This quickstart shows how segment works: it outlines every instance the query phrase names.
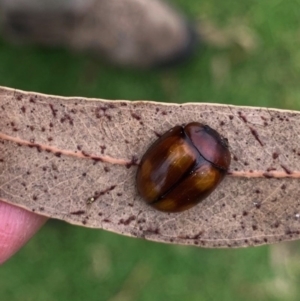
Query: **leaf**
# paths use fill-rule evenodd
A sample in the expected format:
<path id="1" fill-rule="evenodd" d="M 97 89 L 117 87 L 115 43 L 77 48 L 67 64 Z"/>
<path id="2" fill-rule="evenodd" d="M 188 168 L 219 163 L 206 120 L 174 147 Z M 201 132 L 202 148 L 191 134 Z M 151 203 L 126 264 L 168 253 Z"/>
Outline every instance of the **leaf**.
<path id="1" fill-rule="evenodd" d="M 299 136 L 300 120 L 298 112 L 270 109 L 208 104 L 203 103 L 178 105 L 147 102 L 110 101 L 80 98 L 68 98 L 31 93 L 0 87 L 0 110 L 1 114 L 0 153 L 0 199 L 40 214 L 86 227 L 100 228 L 122 234 L 162 242 L 210 247 L 237 247 L 266 244 L 300 238 L 300 206 L 299 195 L 300 159 Z M 233 159 L 229 174 L 214 193 L 197 206 L 183 213 L 169 214 L 156 211 L 144 203 L 137 194 L 135 186 L 135 177 L 138 161 L 149 146 L 159 135 L 175 125 L 195 121 L 207 123 L 228 138 Z"/>

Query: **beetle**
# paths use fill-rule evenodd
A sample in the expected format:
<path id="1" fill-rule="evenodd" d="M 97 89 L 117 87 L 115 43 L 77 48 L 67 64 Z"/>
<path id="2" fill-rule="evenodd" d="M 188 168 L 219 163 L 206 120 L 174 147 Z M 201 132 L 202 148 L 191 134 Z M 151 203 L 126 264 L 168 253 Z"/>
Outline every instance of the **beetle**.
<path id="1" fill-rule="evenodd" d="M 231 160 L 231 156 L 227 139 L 220 135 L 218 132 L 207 125 L 197 122 L 192 122 L 185 125 L 175 126 L 165 133 L 150 146 L 143 156 L 137 170 L 136 178 L 137 190 L 141 197 L 149 204 L 153 207 L 161 211 L 170 212 L 178 212 L 186 210 L 194 206 L 211 194 L 224 178 L 227 173 Z"/>

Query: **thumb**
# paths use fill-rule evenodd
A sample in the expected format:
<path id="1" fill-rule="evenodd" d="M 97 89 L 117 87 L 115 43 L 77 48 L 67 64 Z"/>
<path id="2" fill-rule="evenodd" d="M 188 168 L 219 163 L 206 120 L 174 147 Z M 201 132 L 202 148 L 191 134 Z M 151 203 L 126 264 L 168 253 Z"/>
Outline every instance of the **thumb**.
<path id="1" fill-rule="evenodd" d="M 20 249 L 41 227 L 47 220 L 47 218 L 33 213 L 6 203 L 0 201 L 0 264 L 4 263 L 8 259 Z"/>

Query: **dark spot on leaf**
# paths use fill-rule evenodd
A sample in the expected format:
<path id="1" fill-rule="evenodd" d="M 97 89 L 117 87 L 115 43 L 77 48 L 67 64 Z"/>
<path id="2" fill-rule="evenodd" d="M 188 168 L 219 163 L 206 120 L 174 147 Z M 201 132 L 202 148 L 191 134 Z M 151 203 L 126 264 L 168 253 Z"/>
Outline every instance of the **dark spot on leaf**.
<path id="1" fill-rule="evenodd" d="M 97 191 L 94 192 L 94 196 L 91 198 L 93 198 L 93 202 L 97 200 L 99 197 L 105 194 L 110 192 L 111 191 L 115 189 L 116 185 L 113 185 L 108 188 L 104 190 L 99 192 Z"/>
<path id="2" fill-rule="evenodd" d="M 131 115 L 134 119 L 139 120 L 137 121 L 141 120 L 141 117 L 135 113 L 133 112 L 132 111 Z"/>
<path id="3" fill-rule="evenodd" d="M 28 143 L 28 147 L 32 148 L 36 148 L 38 152 L 41 152 L 42 150 L 42 148 L 39 144 L 33 143 L 29 144 Z M 34 139 L 33 140 L 34 142 Z"/>
<path id="4" fill-rule="evenodd" d="M 243 115 L 243 113 L 239 111 L 238 114 L 240 119 L 245 123 L 247 123 L 247 119 L 245 115 Z"/>
<path id="5" fill-rule="evenodd" d="M 264 175 L 263 176 L 266 178 L 270 178 L 269 179 L 274 177 L 272 173 L 266 172 L 262 174 Z"/>
<path id="6" fill-rule="evenodd" d="M 99 157 L 93 156 L 91 156 L 91 158 L 94 162 L 95 163 L 104 161 L 103 160 L 103 159 Z"/>
<path id="7" fill-rule="evenodd" d="M 127 164 L 126 163 L 126 168 L 128 168 L 128 169 L 133 166 L 138 165 L 137 163 L 138 159 L 136 156 L 132 156 L 131 162 Z"/>
<path id="8" fill-rule="evenodd" d="M 155 229 L 151 228 L 147 228 L 149 229 L 146 229 L 144 233 L 147 234 L 147 233 L 152 234 L 157 234 L 157 236 L 160 232 L 158 228 L 153 228 Z"/>
<path id="9" fill-rule="evenodd" d="M 292 231 L 289 229 L 288 228 L 285 232 L 286 235 L 293 235 L 294 234 L 293 231 Z"/>
<path id="10" fill-rule="evenodd" d="M 52 170 L 57 171 L 58 171 L 58 168 L 56 164 L 52 162 L 51 166 Z"/>
<path id="11" fill-rule="evenodd" d="M 106 146 L 104 145 L 102 145 L 100 146 L 101 150 L 101 154 L 104 154 L 104 152 L 106 148 Z"/>
<path id="12" fill-rule="evenodd" d="M 292 172 L 289 168 L 282 164 L 280 166 L 282 167 L 287 174 L 292 174 Z"/>
<path id="13" fill-rule="evenodd" d="M 125 220 L 123 219 L 122 218 L 119 222 L 119 224 L 128 225 L 137 218 L 134 217 L 136 216 L 130 216 L 129 218 Z"/>
<path id="14" fill-rule="evenodd" d="M 64 114 L 64 115 L 60 120 L 61 123 L 65 123 L 63 122 L 68 121 L 70 126 L 71 124 L 73 127 L 74 123 L 73 118 L 68 114 Z"/>
<path id="15" fill-rule="evenodd" d="M 261 146 L 265 146 L 264 145 L 261 140 L 258 134 L 258 133 L 254 128 L 250 127 L 249 128 L 251 133 L 259 143 Z"/>
<path id="16" fill-rule="evenodd" d="M 258 209 L 262 208 L 261 207 L 261 203 L 255 203 L 255 207 Z"/>
<path id="17" fill-rule="evenodd" d="M 83 210 L 77 210 L 79 211 L 70 212 L 70 214 L 75 215 L 80 215 L 85 214 L 85 211 Z"/>
<path id="18" fill-rule="evenodd" d="M 81 151 L 82 155 L 86 157 L 90 157 L 90 155 L 85 151 Z"/>
<path id="19" fill-rule="evenodd" d="M 51 110 L 53 117 L 56 118 L 57 116 L 57 109 L 54 109 L 54 108 L 53 104 L 49 104 L 49 106 Z"/>
<path id="20" fill-rule="evenodd" d="M 203 231 L 201 231 L 195 235 L 190 238 L 194 239 L 198 239 L 203 235 Z"/>

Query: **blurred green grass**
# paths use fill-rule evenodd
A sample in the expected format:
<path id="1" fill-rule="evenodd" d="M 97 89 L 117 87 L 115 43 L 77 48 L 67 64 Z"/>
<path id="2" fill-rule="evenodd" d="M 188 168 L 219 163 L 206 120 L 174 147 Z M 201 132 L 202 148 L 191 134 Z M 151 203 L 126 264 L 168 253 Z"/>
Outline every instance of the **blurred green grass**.
<path id="1" fill-rule="evenodd" d="M 164 70 L 140 71 L 126 70 L 110 66 L 82 54 L 73 54 L 66 51 L 13 46 L 4 41 L 0 40 L 0 85 L 46 93 L 63 95 L 136 100 L 145 99 L 170 102 L 189 102 L 198 101 L 295 109 L 300 109 L 300 1 L 281 0 L 251 1 L 213 1 L 174 0 L 190 17 L 202 20 L 203 26 L 208 22 L 226 35 L 236 36 L 240 29 L 247 29 L 245 34 L 229 41 L 227 46 L 219 46 L 213 43 L 203 46 L 189 62 L 176 68 Z M 234 250 L 213 250 L 160 244 L 124 237 L 103 231 L 80 228 L 56 221 L 50 221 L 23 249 L 0 269 L 0 300 L 59 300 L 109 300 L 113 301 L 142 300 L 198 300 L 250 300 L 299 300 L 300 259 L 295 250 L 299 244 L 286 244 Z M 250 38 L 254 47 L 242 46 Z"/>

